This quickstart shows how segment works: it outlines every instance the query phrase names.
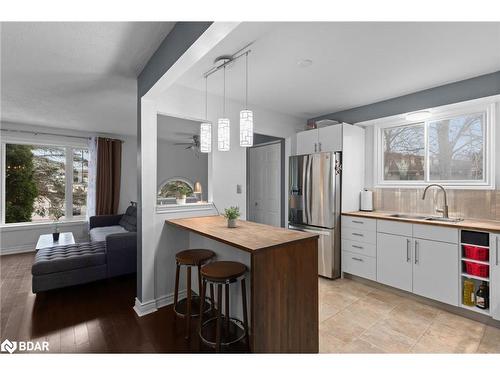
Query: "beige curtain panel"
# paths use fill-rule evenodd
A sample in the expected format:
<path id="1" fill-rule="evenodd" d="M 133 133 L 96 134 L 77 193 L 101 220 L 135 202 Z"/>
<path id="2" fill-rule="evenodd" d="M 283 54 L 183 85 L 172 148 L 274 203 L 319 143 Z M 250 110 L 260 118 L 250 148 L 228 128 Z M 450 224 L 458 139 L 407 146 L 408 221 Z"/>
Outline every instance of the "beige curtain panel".
<path id="1" fill-rule="evenodd" d="M 119 202 L 120 190 L 121 168 L 121 163 L 122 141 L 113 139 L 99 137 L 97 140 L 97 165 L 96 188 L 96 215 L 108 215 L 117 214 Z"/>

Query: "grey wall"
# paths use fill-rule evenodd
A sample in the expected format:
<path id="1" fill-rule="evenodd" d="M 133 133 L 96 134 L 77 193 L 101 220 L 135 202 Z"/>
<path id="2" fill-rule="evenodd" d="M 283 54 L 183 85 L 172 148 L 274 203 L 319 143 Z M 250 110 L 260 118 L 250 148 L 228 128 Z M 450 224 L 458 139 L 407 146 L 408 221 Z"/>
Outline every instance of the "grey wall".
<path id="1" fill-rule="evenodd" d="M 177 22 L 176 24 L 147 63 L 138 77 L 137 82 L 138 93 L 137 100 L 137 186 L 137 200 L 139 208 L 137 215 L 137 266 L 138 270 L 137 277 L 137 298 L 142 302 L 142 237 L 142 218 L 140 206 L 142 205 L 141 200 L 141 158 L 141 99 L 149 90 L 205 31 L 213 22 Z"/>
<path id="2" fill-rule="evenodd" d="M 500 94 L 500 71 L 449 84 L 432 88 L 403 96 L 363 106 L 323 115 L 310 120 L 318 120 L 327 118 L 349 123 L 353 123 L 375 119 L 428 108 L 460 102 Z"/>

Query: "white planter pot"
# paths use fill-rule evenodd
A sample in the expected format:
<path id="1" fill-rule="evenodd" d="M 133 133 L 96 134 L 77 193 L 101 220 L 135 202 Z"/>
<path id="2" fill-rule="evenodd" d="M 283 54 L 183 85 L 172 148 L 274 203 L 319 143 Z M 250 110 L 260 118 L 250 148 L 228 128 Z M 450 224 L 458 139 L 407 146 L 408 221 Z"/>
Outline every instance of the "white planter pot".
<path id="1" fill-rule="evenodd" d="M 228 228 L 235 228 L 237 227 L 236 222 L 237 224 L 237 219 L 228 219 Z"/>
<path id="2" fill-rule="evenodd" d="M 187 204 L 186 203 L 186 197 L 185 195 L 183 196 L 179 197 L 181 198 L 176 198 L 176 204 L 181 205 Z"/>

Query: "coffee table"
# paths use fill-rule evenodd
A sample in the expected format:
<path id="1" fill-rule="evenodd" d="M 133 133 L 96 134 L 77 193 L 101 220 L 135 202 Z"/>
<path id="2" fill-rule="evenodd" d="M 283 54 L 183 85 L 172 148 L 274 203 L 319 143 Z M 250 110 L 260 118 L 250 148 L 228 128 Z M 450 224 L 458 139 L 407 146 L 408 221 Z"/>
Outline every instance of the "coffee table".
<path id="1" fill-rule="evenodd" d="M 45 248 L 63 245 L 68 245 L 75 244 L 75 241 L 72 232 L 61 232 L 58 241 L 54 241 L 52 234 L 48 234 L 40 235 L 36 247 L 36 251 L 41 250 L 39 249 Z"/>

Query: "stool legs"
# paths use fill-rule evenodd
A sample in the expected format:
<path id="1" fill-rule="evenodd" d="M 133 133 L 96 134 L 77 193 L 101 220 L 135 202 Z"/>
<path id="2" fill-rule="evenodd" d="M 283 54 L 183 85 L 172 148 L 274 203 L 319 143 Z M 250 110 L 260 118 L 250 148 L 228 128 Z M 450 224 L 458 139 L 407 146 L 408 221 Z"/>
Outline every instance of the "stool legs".
<path id="1" fill-rule="evenodd" d="M 226 336 L 229 336 L 229 324 L 230 320 L 229 313 L 229 284 L 225 284 L 225 328 Z"/>
<path id="2" fill-rule="evenodd" d="M 212 316 L 214 315 L 215 311 L 215 300 L 214 287 L 213 283 L 210 283 L 210 290 L 211 308 L 211 312 Z"/>
<path id="3" fill-rule="evenodd" d="M 174 308 L 175 308 L 178 302 L 178 296 L 179 284 L 179 280 L 180 266 L 178 262 L 176 265 L 176 276 L 175 281 L 174 300 Z"/>
<path id="4" fill-rule="evenodd" d="M 191 304 L 192 300 L 191 281 L 191 268 L 189 265 L 187 268 L 187 300 L 186 325 L 186 329 L 185 338 L 188 339 L 190 335 L 191 319 Z"/>
<path id="5" fill-rule="evenodd" d="M 218 284 L 217 304 L 218 304 L 217 312 L 216 333 L 216 352 L 220 352 L 221 342 L 221 326 L 222 304 L 222 284 Z"/>

